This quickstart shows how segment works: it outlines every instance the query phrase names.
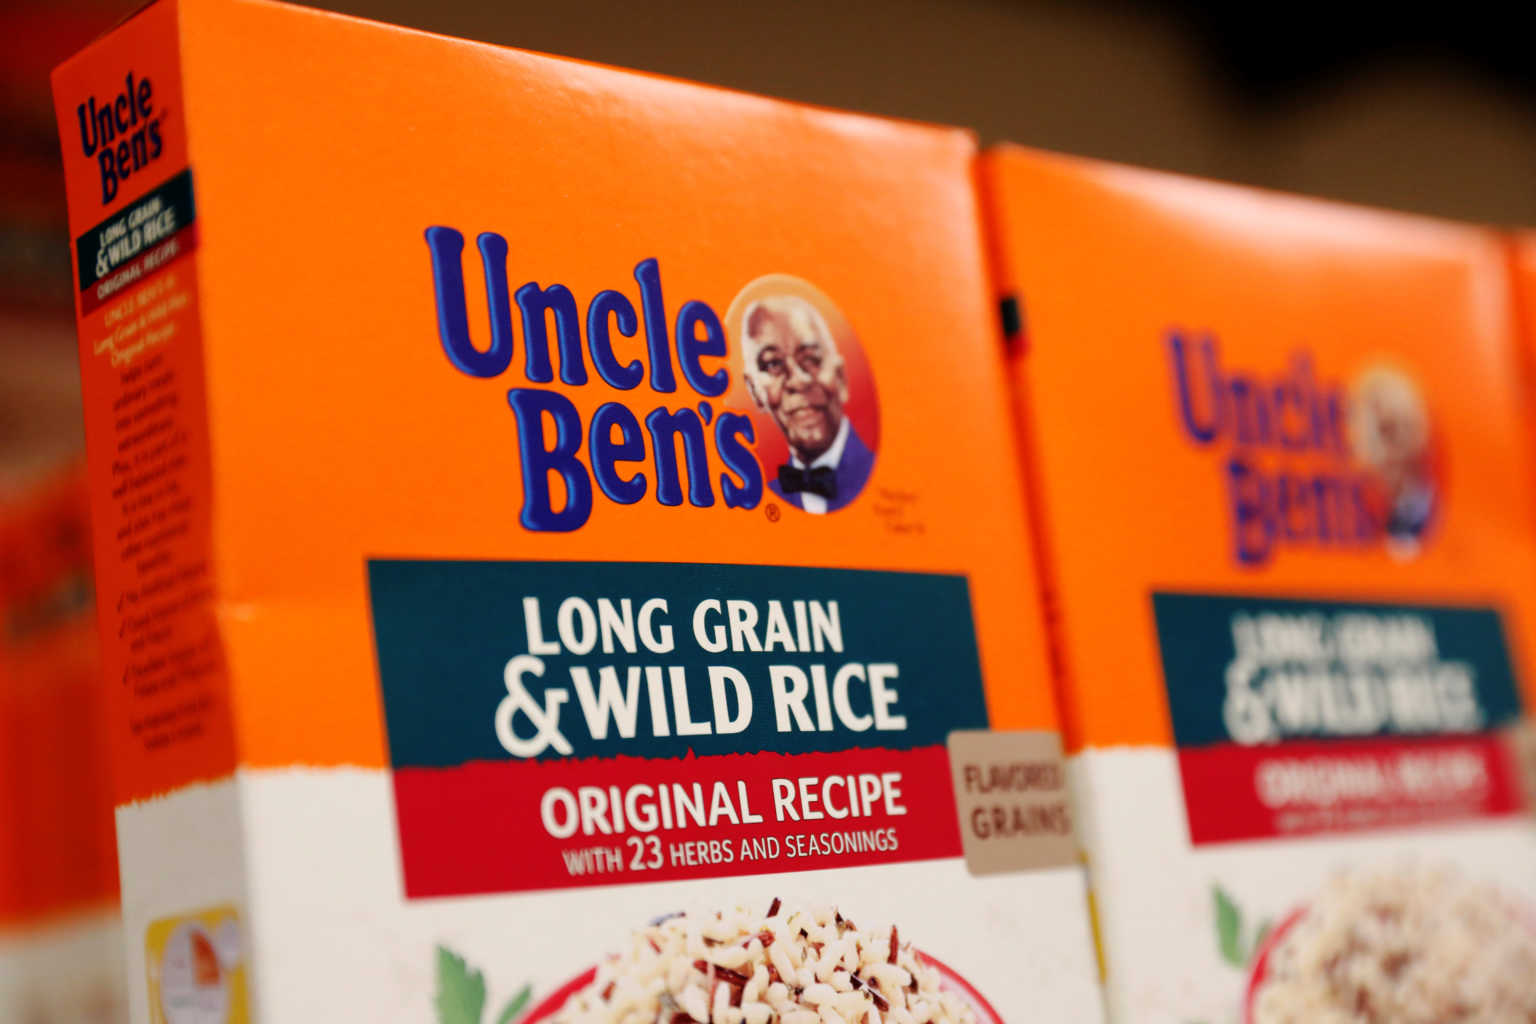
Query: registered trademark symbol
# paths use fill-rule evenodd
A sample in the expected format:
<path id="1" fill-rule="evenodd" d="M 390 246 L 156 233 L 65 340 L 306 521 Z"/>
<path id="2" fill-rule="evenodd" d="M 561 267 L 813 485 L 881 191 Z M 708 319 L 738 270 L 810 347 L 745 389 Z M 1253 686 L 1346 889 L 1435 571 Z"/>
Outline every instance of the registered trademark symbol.
<path id="1" fill-rule="evenodd" d="M 775 503 L 769 502 L 765 508 L 765 514 L 770 522 L 775 522 L 779 521 L 781 514 L 779 506 Z"/>

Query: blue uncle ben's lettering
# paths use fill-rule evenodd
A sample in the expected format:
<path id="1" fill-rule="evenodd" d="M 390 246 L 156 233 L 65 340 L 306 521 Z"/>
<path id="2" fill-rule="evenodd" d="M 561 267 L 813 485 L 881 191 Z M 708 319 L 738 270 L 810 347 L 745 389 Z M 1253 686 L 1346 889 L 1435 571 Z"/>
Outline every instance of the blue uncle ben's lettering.
<path id="1" fill-rule="evenodd" d="M 1239 563 L 1252 566 L 1266 563 L 1281 544 L 1318 546 L 1335 549 L 1361 548 L 1381 541 L 1382 532 L 1366 501 L 1368 478 L 1355 464 L 1347 434 L 1348 401 L 1342 387 L 1318 381 L 1309 354 L 1298 351 L 1282 371 L 1268 377 L 1231 370 L 1221 364 L 1216 340 L 1210 335 L 1190 336 L 1175 329 L 1166 338 L 1178 418 L 1189 440 L 1203 448 L 1224 448 L 1227 454 L 1221 466 L 1229 502 L 1233 553 Z"/>
<path id="2" fill-rule="evenodd" d="M 751 418 L 724 410 L 717 414 L 709 401 L 729 390 L 728 370 L 705 364 L 728 356 L 727 336 L 718 314 L 703 301 L 684 301 L 669 327 L 659 265 L 655 259 L 641 260 L 632 271 L 640 303 L 618 290 L 602 290 L 590 299 L 583 316 L 577 298 L 566 285 L 529 282 L 511 291 L 507 272 L 508 242 L 489 231 L 476 238 L 487 296 L 489 340 L 482 349 L 471 338 L 464 282 L 463 235 L 451 227 L 435 226 L 426 230 L 435 288 L 439 340 L 452 366 L 471 378 L 496 378 L 512 369 L 515 345 L 512 306 L 516 302 L 523 343 L 522 378 L 531 386 L 558 383 L 570 388 L 592 386 L 587 360 L 602 386 L 623 393 L 646 385 L 659 396 L 678 392 L 677 374 L 700 401 L 695 405 L 659 405 L 641 417 L 620 401 L 603 402 L 585 424 L 573 401 L 554 387 L 513 387 L 506 392 L 519 437 L 523 489 L 522 526 L 533 531 L 578 530 L 591 516 L 595 491 L 616 504 L 632 505 L 650 496 L 662 506 L 680 506 L 685 498 L 694 507 L 713 507 L 718 483 L 720 500 L 729 508 L 754 509 L 762 498 L 764 475 L 751 447 L 755 439 Z M 628 360 L 615 349 L 615 334 L 628 340 L 643 334 L 644 342 Z M 655 473 L 655 485 L 639 467 L 649 462 Z M 722 471 L 711 470 L 712 454 Z M 561 481 L 558 497 L 551 478 Z"/>
<path id="3" fill-rule="evenodd" d="M 100 100 L 93 96 L 76 107 L 81 149 L 87 158 L 95 158 L 99 170 L 102 204 L 110 203 L 116 196 L 122 181 L 139 172 L 161 155 L 163 148 L 160 119 L 153 105 L 153 86 L 149 77 L 138 77 L 130 71 L 125 77 L 122 89 L 113 96 Z"/>

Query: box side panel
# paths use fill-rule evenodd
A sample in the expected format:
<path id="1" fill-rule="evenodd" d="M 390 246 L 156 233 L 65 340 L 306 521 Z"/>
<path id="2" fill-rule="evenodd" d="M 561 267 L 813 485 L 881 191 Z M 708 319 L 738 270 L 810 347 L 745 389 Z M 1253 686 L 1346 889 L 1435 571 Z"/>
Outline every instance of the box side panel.
<path id="1" fill-rule="evenodd" d="M 181 5 L 165 0 L 139 12 L 55 71 L 53 85 L 63 150 L 75 281 L 102 657 L 117 824 L 131 1012 L 135 1024 L 164 1020 L 181 1003 L 207 996 L 179 980 L 195 948 L 219 949 L 219 985 L 229 991 L 228 973 L 238 965 L 239 932 L 205 927 L 194 917 L 212 907 L 241 906 L 245 893 L 239 803 L 232 778 L 236 754 L 212 560 L 212 492 L 198 272 L 199 219 L 183 90 Z"/>
<path id="2" fill-rule="evenodd" d="M 176 4 L 167 2 L 149 7 L 56 71 L 54 83 L 66 172 L 87 433 L 104 667 L 110 686 L 118 803 L 125 803 L 230 772 L 234 754 L 210 569 L 211 495 L 196 257 L 199 230 L 183 109 Z"/>
<path id="3" fill-rule="evenodd" d="M 1053 693 L 1061 712 L 1061 727 L 1067 750 L 1076 749 L 1081 743 L 1078 727 L 1079 715 L 1067 713 L 1065 707 L 1074 695 L 1059 626 L 1059 602 L 1047 516 L 1049 511 L 1042 494 L 1043 482 L 1035 455 L 1037 425 L 1022 382 L 1027 371 L 1025 359 L 1029 344 L 1028 305 L 1018 285 L 1010 234 L 1005 226 L 1013 223 L 1012 194 L 1004 178 L 1008 148 L 1000 146 L 980 155 L 976 163 L 976 180 L 983 213 L 983 225 L 989 263 L 989 281 L 1001 326 L 1007 360 L 1023 487 L 1027 524 L 1045 644 L 1050 664 Z"/>

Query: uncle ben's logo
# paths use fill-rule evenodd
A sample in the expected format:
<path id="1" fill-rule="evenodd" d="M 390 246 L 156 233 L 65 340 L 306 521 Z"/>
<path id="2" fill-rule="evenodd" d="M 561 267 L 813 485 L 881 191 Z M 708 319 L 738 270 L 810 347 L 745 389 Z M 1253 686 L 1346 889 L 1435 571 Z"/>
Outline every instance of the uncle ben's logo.
<path id="1" fill-rule="evenodd" d="M 879 439 L 878 407 L 872 377 L 857 337 L 837 307 L 810 283 L 782 273 L 758 278 L 736 295 L 723 320 L 709 304 L 690 298 L 669 319 L 658 261 L 649 258 L 634 265 L 634 291 L 606 289 L 591 297 L 583 312 L 576 296 L 564 284 L 508 286 L 506 238 L 486 231 L 477 237 L 489 322 L 485 348 L 471 338 L 465 287 L 462 233 L 436 225 L 425 232 L 433 272 L 439 340 L 452 367 L 473 378 L 497 378 L 513 369 L 515 303 L 522 346 L 521 384 L 506 392 L 518 435 L 524 500 L 519 521 L 532 531 L 573 531 L 588 522 L 596 496 L 628 506 L 648 498 L 664 506 L 756 508 L 767 490 L 791 506 L 815 514 L 837 511 L 856 499 L 871 475 Z M 606 400 L 586 417 L 565 391 L 592 386 L 617 398 L 644 385 L 663 399 L 642 416 L 631 401 Z M 676 404 L 681 382 L 693 395 Z"/>
<path id="2" fill-rule="evenodd" d="M 1200 448 L 1222 447 L 1227 453 L 1221 468 L 1229 502 L 1233 557 L 1246 567 L 1266 564 L 1281 545 L 1363 549 L 1379 544 L 1400 558 L 1417 554 L 1441 504 L 1439 456 L 1426 403 L 1414 379 L 1396 366 L 1377 362 L 1358 373 L 1348 387 L 1318 379 L 1310 353 L 1298 349 L 1283 370 L 1263 376 L 1224 367 L 1215 337 L 1173 330 L 1166 338 L 1175 404 L 1186 437 Z"/>

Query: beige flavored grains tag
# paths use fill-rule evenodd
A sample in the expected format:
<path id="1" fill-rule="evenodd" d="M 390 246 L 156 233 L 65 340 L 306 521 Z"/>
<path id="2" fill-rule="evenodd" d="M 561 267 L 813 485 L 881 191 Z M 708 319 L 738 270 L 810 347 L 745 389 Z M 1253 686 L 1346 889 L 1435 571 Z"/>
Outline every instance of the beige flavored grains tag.
<path id="1" fill-rule="evenodd" d="M 1506 729 L 1508 747 L 1522 785 L 1527 808 L 1536 814 L 1536 722 L 1527 716 Z"/>
<path id="2" fill-rule="evenodd" d="M 966 866 L 973 875 L 984 875 L 1070 865 L 1076 862 L 1077 850 L 1067 796 L 1060 734 L 1043 731 L 958 731 L 950 733 L 947 742 Z"/>

